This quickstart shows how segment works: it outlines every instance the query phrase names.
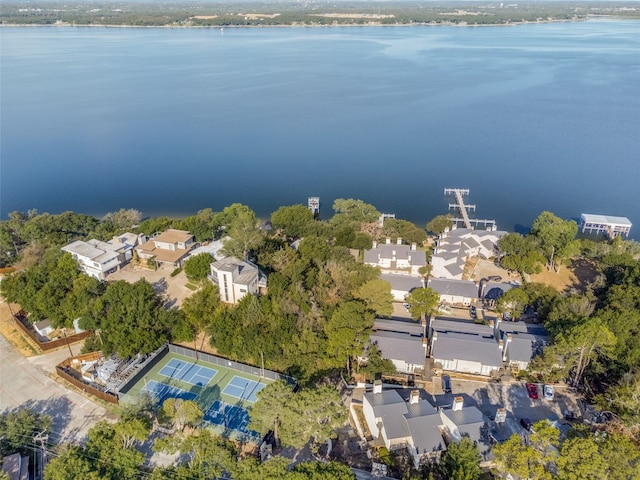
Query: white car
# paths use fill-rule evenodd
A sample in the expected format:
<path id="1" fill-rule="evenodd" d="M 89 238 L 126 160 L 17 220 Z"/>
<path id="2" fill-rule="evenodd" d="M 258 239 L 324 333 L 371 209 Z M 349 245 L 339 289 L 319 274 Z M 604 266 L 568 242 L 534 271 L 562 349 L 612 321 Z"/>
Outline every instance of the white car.
<path id="1" fill-rule="evenodd" d="M 549 385 L 544 385 L 543 391 L 543 395 L 544 399 L 549 400 L 553 400 L 554 396 L 554 390 L 553 386 Z"/>

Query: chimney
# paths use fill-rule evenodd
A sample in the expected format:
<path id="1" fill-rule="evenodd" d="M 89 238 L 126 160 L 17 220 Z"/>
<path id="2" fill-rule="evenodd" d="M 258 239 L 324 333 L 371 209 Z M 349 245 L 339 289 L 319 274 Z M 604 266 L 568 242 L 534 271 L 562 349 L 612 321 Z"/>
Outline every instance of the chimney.
<path id="1" fill-rule="evenodd" d="M 420 394 L 419 390 L 412 390 L 410 393 L 409 403 L 412 404 L 416 404 L 419 402 L 420 398 Z"/>
<path id="2" fill-rule="evenodd" d="M 453 399 L 452 410 L 453 411 L 458 411 L 462 410 L 464 404 L 464 400 L 462 396 L 458 396 Z"/>
<path id="3" fill-rule="evenodd" d="M 403 238 L 399 237 L 397 239 L 397 245 L 402 245 L 402 239 Z"/>
<path id="4" fill-rule="evenodd" d="M 504 351 L 504 342 L 501 338 L 498 342 L 498 347 L 501 352 Z"/>
<path id="5" fill-rule="evenodd" d="M 389 238 L 386 239 L 386 244 L 389 245 L 391 244 L 391 239 Z"/>
<path id="6" fill-rule="evenodd" d="M 373 241 L 372 244 L 372 249 L 376 249 L 377 247 L 377 241 Z"/>
<path id="7" fill-rule="evenodd" d="M 382 392 L 382 381 L 380 380 L 375 380 L 373 384 L 373 393 L 376 394 L 381 394 Z"/>
<path id="8" fill-rule="evenodd" d="M 492 319 L 491 318 L 488 322 L 488 326 L 493 330 L 495 327 L 494 320 Z"/>
<path id="9" fill-rule="evenodd" d="M 506 342 L 504 342 L 504 346 L 502 358 L 503 361 L 506 361 L 507 357 L 507 350 L 508 346 L 512 341 L 512 336 L 510 333 L 506 335 Z"/>
<path id="10" fill-rule="evenodd" d="M 416 251 L 417 249 L 417 245 L 415 242 L 411 244 L 411 249 L 412 251 Z"/>

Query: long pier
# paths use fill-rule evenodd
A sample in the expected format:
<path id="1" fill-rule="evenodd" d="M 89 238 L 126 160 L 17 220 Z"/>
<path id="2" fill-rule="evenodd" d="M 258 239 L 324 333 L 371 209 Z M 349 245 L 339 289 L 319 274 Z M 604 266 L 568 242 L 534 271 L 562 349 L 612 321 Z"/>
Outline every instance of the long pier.
<path id="1" fill-rule="evenodd" d="M 454 194 L 456 198 L 456 203 L 449 203 L 449 209 L 456 209 L 459 211 L 462 218 L 454 218 L 453 221 L 457 223 L 462 222 L 466 228 L 471 229 L 478 226 L 480 224 L 484 225 L 485 229 L 494 230 L 496 229 L 495 220 L 479 219 L 470 219 L 468 213 L 470 211 L 476 211 L 476 205 L 470 204 L 465 204 L 463 196 L 470 193 L 469 189 L 449 188 L 444 188 L 444 194 L 448 195 Z"/>

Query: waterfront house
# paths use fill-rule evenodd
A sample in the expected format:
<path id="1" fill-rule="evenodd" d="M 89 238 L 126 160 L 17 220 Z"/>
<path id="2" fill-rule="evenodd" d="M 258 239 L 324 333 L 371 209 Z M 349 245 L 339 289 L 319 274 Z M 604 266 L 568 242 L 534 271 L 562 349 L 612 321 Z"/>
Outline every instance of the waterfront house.
<path id="1" fill-rule="evenodd" d="M 267 283 L 266 277 L 255 264 L 232 257 L 226 257 L 211 264 L 209 279 L 218 286 L 220 298 L 224 303 L 237 304 L 246 294 L 259 294 L 261 289 L 266 289 Z"/>
<path id="2" fill-rule="evenodd" d="M 497 254 L 497 244 L 499 239 L 508 232 L 501 231 L 475 230 L 464 228 L 455 227 L 442 233 L 436 242 L 431 260 L 432 268 L 431 274 L 432 278 L 462 279 L 466 261 L 473 257 L 478 257 L 489 259 Z"/>
<path id="3" fill-rule="evenodd" d="M 131 260 L 134 248 L 145 239 L 144 235 L 138 235 L 131 233 L 125 233 L 114 237 L 111 241 L 106 242 L 94 239 L 87 241 L 75 241 L 63 247 L 62 250 L 71 254 L 78 263 L 79 267 L 84 273 L 100 280 L 104 279 L 108 274 L 117 270 Z"/>
<path id="4" fill-rule="evenodd" d="M 426 252 L 417 249 L 417 245 L 414 242 L 411 246 L 402 244 L 402 239 L 398 238 L 396 243 L 392 243 L 390 238 L 383 244 L 379 244 L 374 241 L 372 248 L 364 251 L 364 263 L 372 266 L 379 267 L 383 273 L 390 273 L 410 275 L 420 277 L 419 268 L 427 265 Z"/>
<path id="5" fill-rule="evenodd" d="M 194 236 L 187 231 L 172 229 L 167 230 L 154 236 L 146 242 L 135 249 L 140 259 L 145 260 L 154 260 L 159 266 L 180 267 L 186 259 L 191 250 L 195 247 Z"/>

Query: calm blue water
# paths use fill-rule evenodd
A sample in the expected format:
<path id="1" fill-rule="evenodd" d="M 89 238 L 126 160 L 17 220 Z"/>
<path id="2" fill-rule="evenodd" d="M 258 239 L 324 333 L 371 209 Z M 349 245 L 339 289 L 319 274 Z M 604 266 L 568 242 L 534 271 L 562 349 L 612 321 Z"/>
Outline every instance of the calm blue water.
<path id="1" fill-rule="evenodd" d="M 186 215 L 207 207 L 217 210 L 233 202 L 246 203 L 263 217 L 281 205 L 305 203 L 308 195 L 320 195 L 325 218 L 335 197 L 360 198 L 385 211 L 421 223 L 448 209 L 443 187 L 468 187 L 479 218 L 495 218 L 504 230 L 528 225 L 544 209 L 569 219 L 585 212 L 628 216 L 640 230 L 640 21 L 591 21 L 580 23 L 473 28 L 440 27 L 412 28 L 238 29 L 213 30 L 65 28 L 1 28 L 1 214 L 33 208 L 54 213 L 69 210 L 99 215 L 122 208 L 137 208 L 147 215 Z"/>

